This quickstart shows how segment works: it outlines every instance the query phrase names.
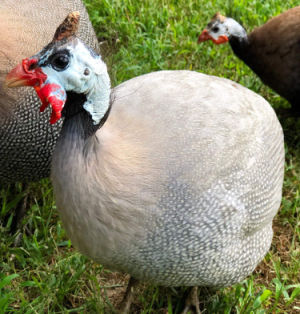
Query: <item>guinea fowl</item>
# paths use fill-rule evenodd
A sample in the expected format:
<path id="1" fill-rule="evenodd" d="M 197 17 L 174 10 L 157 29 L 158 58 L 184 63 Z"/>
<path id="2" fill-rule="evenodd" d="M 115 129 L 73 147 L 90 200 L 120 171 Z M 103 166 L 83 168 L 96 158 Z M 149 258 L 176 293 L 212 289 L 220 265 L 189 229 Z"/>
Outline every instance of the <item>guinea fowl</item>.
<path id="1" fill-rule="evenodd" d="M 221 44 L 229 41 L 234 53 L 252 69 L 261 79 L 264 83 L 290 102 L 294 115 L 300 115 L 300 44 L 300 5 L 287 11 L 273 18 L 265 24 L 255 29 L 248 35 L 243 27 L 233 19 L 225 17 L 217 12 L 199 37 L 198 43 L 208 40 L 212 40 L 215 44 Z"/>
<path id="2" fill-rule="evenodd" d="M 60 22 L 70 11 L 79 10 L 82 16 L 82 24 L 78 34 L 80 38 L 94 49 L 97 49 L 98 42 L 84 6 L 81 0 L 53 0 L 49 1 L 37 0 L 26 1 L 22 0 L 0 0 L 0 127 L 0 184 L 12 183 L 18 181 L 24 182 L 37 180 L 50 175 L 51 156 L 61 128 L 61 122 L 50 126 L 48 114 L 42 116 L 38 110 L 40 101 L 32 89 L 18 89 L 10 91 L 4 88 L 3 84 L 6 75 L 11 67 L 16 65 L 22 57 L 32 55 L 50 41 L 53 34 L 52 25 Z"/>
<path id="3" fill-rule="evenodd" d="M 3 83 L 8 70 L 18 62 L 22 57 L 31 55 L 44 46 L 51 39 L 52 33 L 51 25 L 58 23 L 72 10 L 79 10 L 82 16 L 82 25 L 78 34 L 80 38 L 94 49 L 98 50 L 98 42 L 84 6 L 81 0 L 54 0 L 50 1 L 34 0 L 29 1 L 21 0 L 0 0 L 0 129 L 0 186 L 15 182 L 26 182 L 35 181 L 48 176 L 50 172 L 51 156 L 60 132 L 62 124 L 58 123 L 52 126 L 48 122 L 48 114 L 42 116 L 38 110 L 40 101 L 32 89 L 23 89 L 11 90 L 5 89 Z M 23 186 L 24 197 L 15 208 L 14 218 L 11 225 L 10 231 L 14 233 L 20 220 L 24 216 L 27 205 L 27 187 Z"/>
<path id="4" fill-rule="evenodd" d="M 57 205 L 65 228 L 73 243 L 82 253 L 111 269 L 129 273 L 133 278 L 165 286 L 228 286 L 240 281 L 250 274 L 268 251 L 272 240 L 272 220 L 280 205 L 283 179 L 284 153 L 282 129 L 272 108 L 263 98 L 251 91 L 229 80 L 189 71 L 161 71 L 139 76 L 123 83 L 112 90 L 106 66 L 102 59 L 80 41 L 74 34 L 80 16 L 75 11 L 58 28 L 52 41 L 42 51 L 30 58 L 26 59 L 6 76 L 8 86 L 33 86 L 41 99 L 43 110 L 49 103 L 52 107 L 51 123 L 58 121 L 62 113 L 65 117 L 60 137 L 55 148 L 52 161 L 52 178 Z M 123 313 L 128 311 L 133 280 L 131 279 L 123 306 Z M 197 301 L 193 300 L 197 310 L 199 312 Z M 195 297 L 195 287 L 190 293 Z"/>

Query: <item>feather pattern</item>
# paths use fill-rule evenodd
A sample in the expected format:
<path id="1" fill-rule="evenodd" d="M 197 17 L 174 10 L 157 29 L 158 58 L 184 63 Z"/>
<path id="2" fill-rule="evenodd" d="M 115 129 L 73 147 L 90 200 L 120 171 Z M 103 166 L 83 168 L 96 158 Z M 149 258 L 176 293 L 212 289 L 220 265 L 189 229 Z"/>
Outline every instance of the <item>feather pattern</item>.
<path id="1" fill-rule="evenodd" d="M 50 163 L 52 152 L 61 128 L 61 122 L 51 127 L 49 123 L 50 112 L 41 115 L 39 111 L 40 101 L 33 90 L 27 88 L 9 89 L 4 87 L 4 79 L 9 70 L 24 58 L 32 55 L 50 41 L 53 36 L 53 25 L 58 25 L 69 12 L 78 10 L 81 14 L 81 22 L 78 35 L 82 40 L 98 52 L 98 42 L 84 6 L 80 0 L 53 0 L 49 1 L 39 0 L 26 1 L 0 0 L 0 127 L 0 184 L 8 183 L 16 181 L 32 181 L 48 176 L 50 171 Z"/>
<path id="2" fill-rule="evenodd" d="M 282 130 L 273 110 L 263 98 L 241 86 L 228 80 L 188 71 L 161 71 L 134 78 L 113 89 L 113 102 L 110 114 L 104 125 L 93 135 L 85 139 L 80 114 L 64 122 L 62 133 L 53 156 L 52 177 L 57 204 L 65 227 L 74 245 L 83 253 L 112 269 L 128 272 L 135 278 L 150 281 L 156 284 L 169 286 L 188 285 L 202 285 L 225 286 L 239 281 L 251 273 L 269 249 L 272 237 L 272 220 L 280 205 L 283 176 L 284 155 Z"/>

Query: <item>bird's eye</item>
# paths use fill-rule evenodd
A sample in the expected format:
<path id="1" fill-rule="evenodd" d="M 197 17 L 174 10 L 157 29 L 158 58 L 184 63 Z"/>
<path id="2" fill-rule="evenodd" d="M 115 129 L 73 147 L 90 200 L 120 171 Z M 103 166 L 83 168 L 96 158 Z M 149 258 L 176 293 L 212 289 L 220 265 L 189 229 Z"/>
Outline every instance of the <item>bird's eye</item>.
<path id="1" fill-rule="evenodd" d="M 219 27 L 217 26 L 216 26 L 212 28 L 212 31 L 216 33 L 217 32 L 219 31 Z"/>
<path id="2" fill-rule="evenodd" d="M 54 69 L 58 71 L 62 71 L 62 70 L 66 69 L 66 68 L 69 64 L 69 56 L 67 54 L 63 53 L 64 54 L 60 53 L 59 54 L 55 54 L 51 59 L 51 64 Z"/>

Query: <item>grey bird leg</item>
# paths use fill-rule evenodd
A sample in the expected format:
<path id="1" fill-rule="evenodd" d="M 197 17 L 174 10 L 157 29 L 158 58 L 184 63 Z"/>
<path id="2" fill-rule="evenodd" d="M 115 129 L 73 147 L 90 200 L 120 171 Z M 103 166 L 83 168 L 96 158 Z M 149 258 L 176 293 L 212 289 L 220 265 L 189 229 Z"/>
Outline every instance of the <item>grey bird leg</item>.
<path id="1" fill-rule="evenodd" d="M 139 283 L 140 282 L 132 277 L 131 276 L 125 293 L 125 294 L 123 299 L 119 307 L 120 308 L 119 311 L 120 314 L 128 314 L 130 310 L 130 307 L 132 303 L 134 296 L 134 291 L 137 286 L 138 286 Z"/>
<path id="2" fill-rule="evenodd" d="M 198 291 L 198 287 L 196 286 L 192 287 L 191 287 L 190 291 L 186 299 L 185 303 L 185 307 L 182 313 L 180 314 L 187 314 L 190 310 L 194 309 L 196 314 L 201 314 L 201 312 L 199 306 Z"/>
<path id="3" fill-rule="evenodd" d="M 27 203 L 29 191 L 29 186 L 28 184 L 24 184 L 23 187 L 24 195 L 22 199 L 20 200 L 15 209 L 15 215 L 14 215 L 10 229 L 11 234 L 15 234 L 18 229 L 18 226 L 21 220 L 22 220 L 26 213 L 27 207 Z"/>

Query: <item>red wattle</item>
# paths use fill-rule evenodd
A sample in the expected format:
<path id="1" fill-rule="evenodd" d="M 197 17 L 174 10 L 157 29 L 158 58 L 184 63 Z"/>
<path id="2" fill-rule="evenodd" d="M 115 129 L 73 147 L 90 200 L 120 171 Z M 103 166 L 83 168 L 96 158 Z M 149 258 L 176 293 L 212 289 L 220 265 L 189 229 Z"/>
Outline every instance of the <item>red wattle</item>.
<path id="1" fill-rule="evenodd" d="M 52 108 L 52 112 L 50 120 L 50 123 L 53 124 L 58 121 L 61 117 L 61 112 L 63 108 L 64 104 L 66 100 L 66 94 L 64 90 L 60 85 L 46 81 L 45 83 L 40 86 L 36 86 L 35 89 L 39 98 L 40 98 L 42 102 L 42 106 L 40 107 L 40 111 L 43 112 L 48 106 L 50 104 Z"/>
<path id="2" fill-rule="evenodd" d="M 64 101 L 59 99 L 54 96 L 50 96 L 48 100 L 52 107 L 52 111 L 50 120 L 50 124 L 53 124 L 57 122 L 61 117 L 61 112 L 63 108 L 64 102 Z"/>
<path id="3" fill-rule="evenodd" d="M 225 35 L 220 35 L 216 40 L 212 38 L 212 41 L 216 44 L 221 44 L 225 43 L 229 41 L 228 37 Z"/>
<path id="4" fill-rule="evenodd" d="M 59 120 L 61 117 L 61 112 L 65 103 L 66 99 L 66 92 L 62 86 L 57 83 L 50 77 L 48 78 L 47 76 L 38 65 L 38 60 L 34 58 L 30 59 L 28 58 L 22 60 L 22 63 L 15 67 L 6 77 L 6 82 L 9 87 L 22 86 L 32 86 L 35 90 L 42 103 L 40 110 L 42 112 L 47 108 L 50 103 L 52 108 L 52 112 L 50 122 L 52 124 Z"/>

